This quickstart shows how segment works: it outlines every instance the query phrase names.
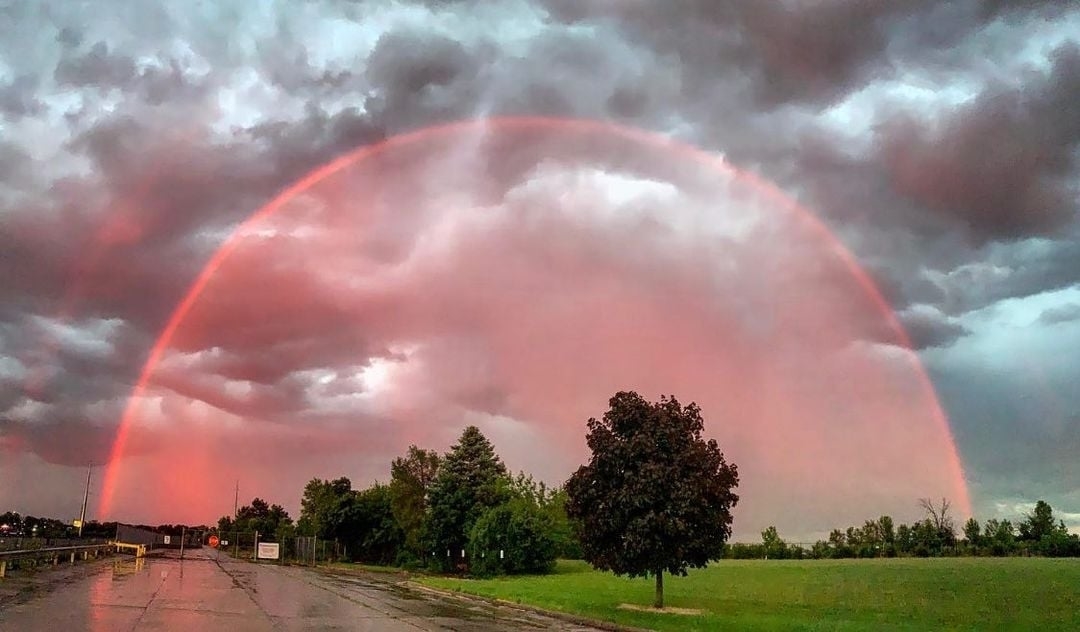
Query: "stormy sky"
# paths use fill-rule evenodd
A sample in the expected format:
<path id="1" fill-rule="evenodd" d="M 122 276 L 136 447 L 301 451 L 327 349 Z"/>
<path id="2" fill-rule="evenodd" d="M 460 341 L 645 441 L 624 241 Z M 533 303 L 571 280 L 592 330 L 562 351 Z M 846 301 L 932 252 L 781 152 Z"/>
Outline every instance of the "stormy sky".
<path id="1" fill-rule="evenodd" d="M 92 504 L 119 521 L 210 522 L 232 510 L 234 485 L 296 511 L 306 479 L 347 475 L 359 486 L 388 477 L 389 461 L 413 443 L 445 451 L 466 424 L 480 425 L 510 467 L 558 484 L 586 458 L 585 423 L 620 388 L 702 404 L 707 429 L 743 474 L 735 533 L 749 539 L 770 523 L 798 539 L 886 513 L 906 522 L 919 517 L 918 497 L 943 495 L 980 518 L 1014 518 L 1042 497 L 1076 530 L 1080 519 L 1080 110 L 1080 7 L 1068 1 L 932 0 L 795 2 L 595 0 L 372 2 L 61 2 L 0 0 L 0 508 L 74 518 L 87 465 L 96 466 Z M 122 424 L 127 429 L 105 489 L 105 467 Z"/>

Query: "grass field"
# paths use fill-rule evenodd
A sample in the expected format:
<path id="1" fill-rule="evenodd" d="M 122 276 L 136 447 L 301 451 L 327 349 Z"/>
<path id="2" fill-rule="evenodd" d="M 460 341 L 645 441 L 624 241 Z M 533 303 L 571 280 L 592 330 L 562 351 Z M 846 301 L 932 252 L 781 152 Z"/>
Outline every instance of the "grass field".
<path id="1" fill-rule="evenodd" d="M 723 561 L 683 578 L 665 578 L 665 606 L 700 609 L 701 615 L 643 613 L 617 609 L 623 603 L 650 605 L 654 591 L 651 579 L 627 579 L 596 572 L 582 562 L 560 561 L 555 575 L 478 580 L 432 577 L 420 579 L 427 585 L 513 601 L 639 627 L 668 630 L 1080 630 L 1080 559 L 1004 558 L 768 561 Z"/>

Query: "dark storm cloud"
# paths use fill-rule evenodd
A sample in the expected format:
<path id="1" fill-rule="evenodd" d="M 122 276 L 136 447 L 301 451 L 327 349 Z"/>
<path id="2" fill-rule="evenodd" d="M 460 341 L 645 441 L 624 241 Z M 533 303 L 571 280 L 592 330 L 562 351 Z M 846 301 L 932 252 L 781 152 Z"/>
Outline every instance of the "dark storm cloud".
<path id="1" fill-rule="evenodd" d="M 139 68 L 132 56 L 111 52 L 107 42 L 98 42 L 82 56 L 65 56 L 58 63 L 54 72 L 54 78 L 59 87 L 92 88 L 105 92 L 115 88 L 127 93 L 127 98 L 139 97 L 150 105 L 159 105 L 167 103 L 174 107 L 184 101 L 193 102 L 205 95 L 210 86 L 194 80 L 188 76 L 180 61 L 174 58 L 155 58 L 156 65 Z"/>
<path id="2" fill-rule="evenodd" d="M 1053 51 L 1051 72 L 1015 87 L 991 86 L 972 103 L 949 115 L 930 132 L 922 121 L 909 116 L 897 117 L 881 125 L 882 156 L 897 189 L 917 202 L 960 222 L 978 239 L 1009 239 L 1052 232 L 1068 223 L 1076 213 L 1076 152 L 1080 142 L 1080 48 L 1071 43 Z"/>
<path id="3" fill-rule="evenodd" d="M 91 86 L 106 90 L 110 88 L 127 88 L 136 75 L 136 67 L 133 59 L 127 56 L 111 54 L 107 42 L 98 42 L 83 56 L 61 60 L 54 71 L 54 78 L 61 85 L 81 87 Z"/>
<path id="4" fill-rule="evenodd" d="M 38 81 L 32 75 L 22 75 L 9 82 L 0 83 L 0 114 L 9 119 L 18 120 L 24 117 L 38 115 L 44 111 L 44 105 L 34 94 L 38 87 Z"/>
<path id="5" fill-rule="evenodd" d="M 981 48 L 1013 50 L 1076 8 L 1071 2 L 937 1 L 794 3 L 706 0 L 659 2 L 538 0 L 533 6 L 471 2 L 410 3 L 410 19 L 390 20 L 371 48 L 338 56 L 330 17 L 381 29 L 371 13 L 388 7 L 380 3 L 327 3 L 314 12 L 241 3 L 190 21 L 188 5 L 92 11 L 74 4 L 8 3 L 0 29 L 0 49 L 11 72 L 0 80 L 0 116 L 13 127 L 0 144 L 0 183 L 21 195 L 0 211 L 0 356 L 19 359 L 40 381 L 33 390 L 25 378 L 0 375 L 0 437 L 56 462 L 81 463 L 80 443 L 100 458 L 123 401 L 153 340 L 183 292 L 227 230 L 311 168 L 360 145 L 442 121 L 488 114 L 538 114 L 605 118 L 683 137 L 777 182 L 823 217 L 881 284 L 916 346 L 931 354 L 954 353 L 979 334 L 961 322 L 963 314 L 1000 302 L 1080 282 L 1080 241 L 1075 230 L 1080 136 L 1080 55 L 1071 43 L 1050 54 L 1050 69 L 1006 78 L 989 73 Z M 294 286 L 301 303 L 243 301 L 242 291 L 219 315 L 221 335 L 191 341 L 221 348 L 198 366 L 202 373 L 254 385 L 246 397 L 181 372 L 164 373 L 161 386 L 236 413 L 306 415 L 302 371 L 347 365 L 392 352 L 364 336 L 376 317 L 356 322 L 319 289 Z M 950 109 L 928 110 L 905 103 L 868 100 L 877 128 L 860 138 L 846 138 L 822 118 L 832 106 L 889 82 L 905 88 L 910 73 L 924 73 L 938 89 L 963 81 L 975 98 Z M 1009 471 L 1031 489 L 1052 467 L 1025 475 L 1023 458 L 991 456 L 995 449 L 964 419 L 974 478 L 997 490 Z M 112 345 L 113 353 L 96 356 L 56 341 L 57 332 L 34 324 L 43 318 L 67 323 L 92 338 L 94 319 L 119 319 L 125 325 L 98 343 Z M 37 137 L 44 126 L 58 133 L 63 151 L 87 164 L 54 177 Z M 952 377 L 946 396 L 979 419 L 996 413 L 968 405 L 987 384 Z M 469 384 L 473 404 L 502 413 L 506 388 Z M 535 168 L 535 159 L 508 157 L 489 168 L 496 179 L 512 180 Z M 468 21 L 480 10 L 521 16 L 522 31 Z M 1064 305 L 1044 310 L 1039 322 L 1068 326 L 1076 310 Z M 226 132 L 208 130 L 220 114 L 232 114 L 229 98 L 243 110 Z M 254 304 L 279 312 L 283 318 L 258 320 Z M 551 13 L 537 26 L 524 13 L 534 7 Z M 891 343 L 890 334 L 867 326 L 867 338 Z M 1025 430 L 1003 424 L 994 442 Z M 1044 440 L 1023 457 L 1038 458 Z M 43 32 L 52 48 L 34 44 Z M 329 390 L 357 387 L 336 381 Z"/>
<path id="6" fill-rule="evenodd" d="M 923 349 L 935 347 L 945 347 L 970 332 L 967 328 L 936 309 L 924 306 L 917 306 L 900 313 L 899 318 L 907 332 L 915 349 Z"/>
<path id="7" fill-rule="evenodd" d="M 32 162 L 28 153 L 21 147 L 12 143 L 0 141 L 0 182 L 15 183 L 25 182 L 29 178 L 32 168 Z"/>
<path id="8" fill-rule="evenodd" d="M 996 1 L 899 0 L 892 2 L 746 2 L 727 0 L 692 0 L 680 3 L 678 12 L 665 3 L 635 2 L 577 2 L 573 0 L 543 0 L 555 18 L 570 23 L 590 24 L 610 22 L 664 51 L 675 53 L 682 62 L 676 70 L 682 73 L 688 92 L 712 87 L 711 82 L 744 78 L 751 82 L 751 92 L 760 103 L 772 108 L 789 102 L 804 102 L 820 107 L 831 103 L 873 80 L 896 73 L 895 61 L 891 53 L 895 48 L 916 62 L 943 49 L 955 48 L 957 42 L 994 19 L 1022 20 L 1033 13 L 1044 20 L 1064 14 L 1068 3 L 1052 0 L 1031 3 Z"/>
<path id="9" fill-rule="evenodd" d="M 955 315 L 979 309 L 1003 300 L 1018 298 L 1070 287 L 1080 283 L 1077 272 L 1080 267 L 1080 237 L 1070 234 L 1054 240 L 1027 240 L 1005 247 L 1001 245 L 982 254 L 981 260 L 969 262 L 957 266 L 936 280 L 935 284 L 943 293 L 937 304 L 944 312 Z"/>

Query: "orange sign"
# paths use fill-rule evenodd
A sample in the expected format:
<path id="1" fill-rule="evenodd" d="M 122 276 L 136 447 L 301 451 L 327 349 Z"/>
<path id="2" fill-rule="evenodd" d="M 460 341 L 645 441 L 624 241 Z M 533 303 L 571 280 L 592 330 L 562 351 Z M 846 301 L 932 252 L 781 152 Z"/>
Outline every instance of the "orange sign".
<path id="1" fill-rule="evenodd" d="M 209 547 L 210 546 L 216 548 L 219 544 L 219 540 L 218 536 L 214 535 L 211 535 L 208 540 Z"/>

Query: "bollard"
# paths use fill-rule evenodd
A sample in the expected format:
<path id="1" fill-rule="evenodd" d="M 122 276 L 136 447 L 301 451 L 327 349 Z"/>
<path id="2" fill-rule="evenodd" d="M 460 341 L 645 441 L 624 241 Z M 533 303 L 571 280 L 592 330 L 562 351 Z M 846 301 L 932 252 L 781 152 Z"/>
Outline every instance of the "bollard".
<path id="1" fill-rule="evenodd" d="M 74 566 L 76 559 L 76 554 L 77 553 L 73 552 L 70 555 L 70 564 Z"/>
<path id="2" fill-rule="evenodd" d="M 0 560 L 0 578 L 4 578 L 6 576 L 7 560 Z"/>
<path id="3" fill-rule="evenodd" d="M 53 559 L 53 566 L 57 566 L 58 564 L 59 555 L 58 554 L 54 554 Z"/>

